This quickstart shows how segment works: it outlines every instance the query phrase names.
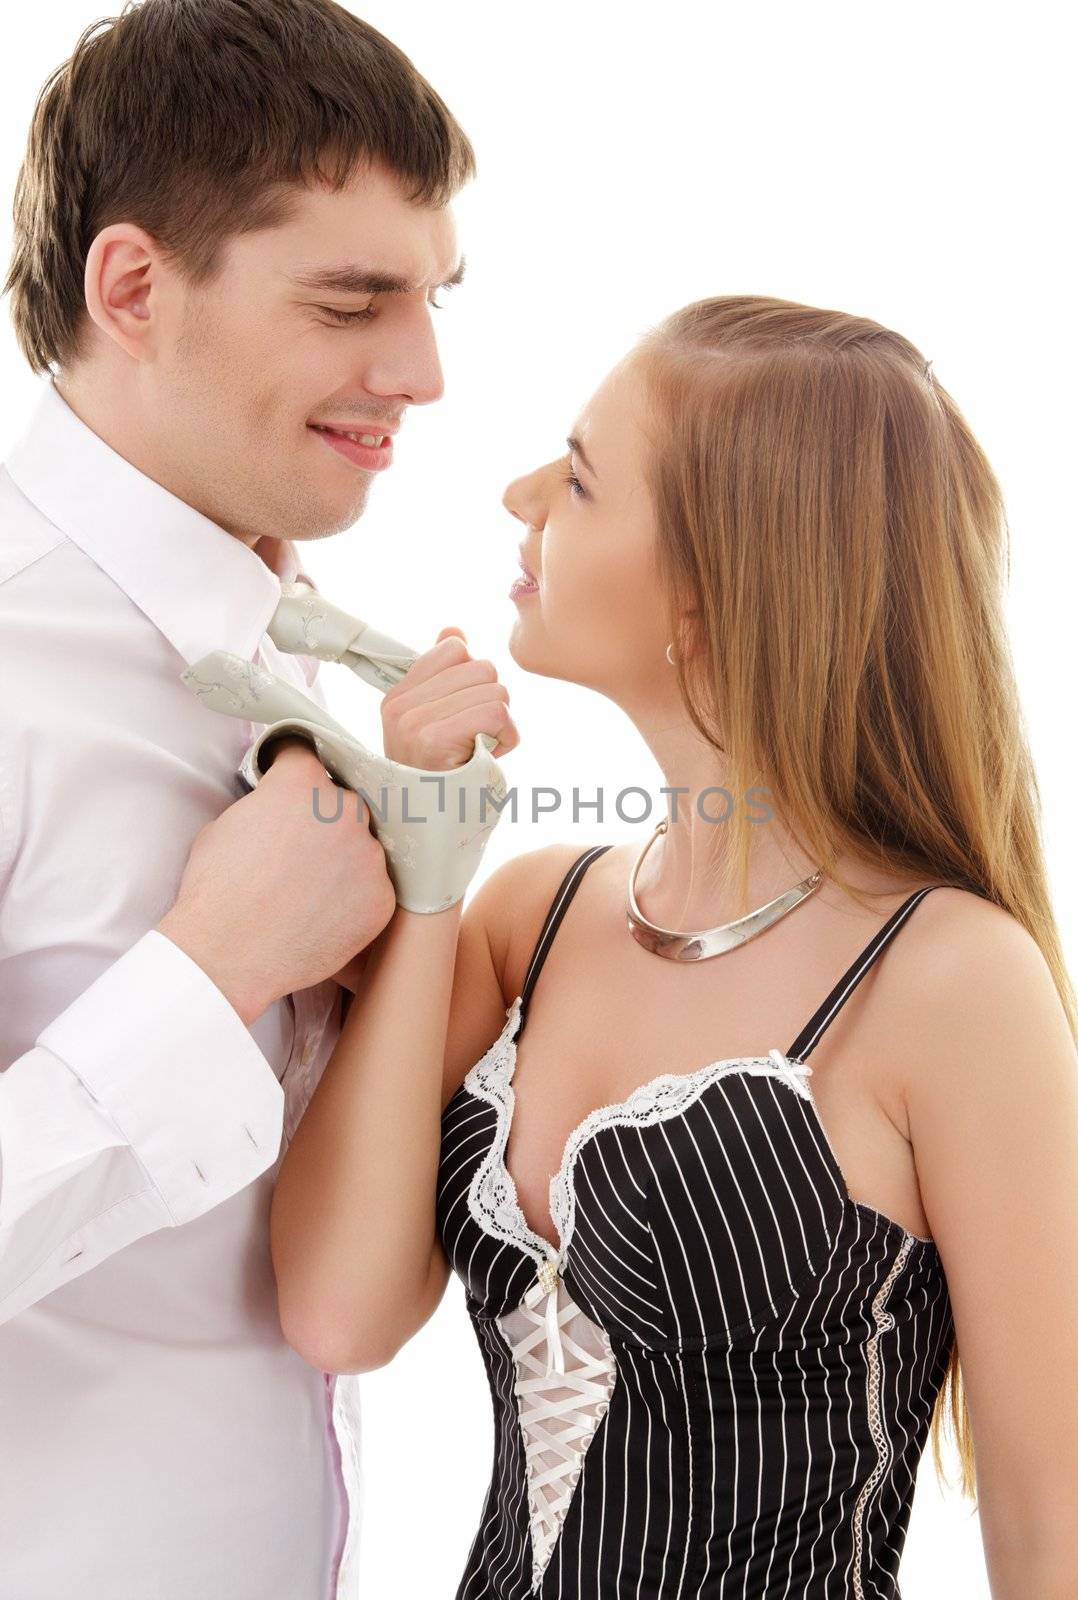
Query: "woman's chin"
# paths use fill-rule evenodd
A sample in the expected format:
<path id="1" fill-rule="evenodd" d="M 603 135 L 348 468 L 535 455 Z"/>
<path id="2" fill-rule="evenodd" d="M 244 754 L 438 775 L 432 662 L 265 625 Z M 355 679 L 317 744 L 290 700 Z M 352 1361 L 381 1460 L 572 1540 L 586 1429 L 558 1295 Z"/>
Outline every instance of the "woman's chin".
<path id="1" fill-rule="evenodd" d="M 511 628 L 507 642 L 507 651 L 514 663 L 524 671 L 549 675 L 543 661 L 544 652 L 541 641 L 529 637 L 532 631 L 519 617 Z"/>
<path id="2" fill-rule="evenodd" d="M 531 646 L 526 638 L 521 638 L 520 628 L 514 628 L 507 643 L 507 651 L 514 664 L 528 674 L 573 683 L 580 681 L 564 670 L 564 665 L 552 660 L 550 652 L 541 646 Z"/>
<path id="3" fill-rule="evenodd" d="M 519 621 L 512 626 L 507 642 L 507 651 L 514 663 L 525 670 L 531 670 L 529 658 L 531 654 L 526 643 L 521 637 L 521 629 Z"/>

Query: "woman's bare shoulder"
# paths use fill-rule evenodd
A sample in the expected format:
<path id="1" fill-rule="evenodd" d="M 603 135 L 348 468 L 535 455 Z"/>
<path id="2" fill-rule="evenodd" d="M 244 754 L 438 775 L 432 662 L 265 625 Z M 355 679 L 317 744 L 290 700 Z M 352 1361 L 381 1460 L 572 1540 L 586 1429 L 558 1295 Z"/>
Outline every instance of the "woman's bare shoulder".
<path id="1" fill-rule="evenodd" d="M 942 999 L 954 994 L 956 987 L 967 994 L 982 982 L 989 969 L 1017 961 L 1023 963 L 1041 956 L 1036 941 L 1016 916 L 984 895 L 957 886 L 939 885 L 923 897 L 912 913 L 907 937 L 900 929 L 888 964 L 896 971 L 901 968 L 905 983 L 916 982 Z"/>
<path id="2" fill-rule="evenodd" d="M 507 1006 L 520 994 L 526 969 L 557 889 L 572 864 L 588 848 L 578 842 L 553 842 L 513 857 L 501 864 L 484 881 L 475 896 L 476 907 L 481 913 Z"/>
<path id="3" fill-rule="evenodd" d="M 514 999 L 520 994 L 528 960 L 538 938 L 549 906 L 567 869 L 582 852 L 580 845 L 553 843 L 511 858 L 492 870 L 472 892 L 463 910 L 458 938 L 443 1071 L 443 1107 L 451 1099 L 470 1068 L 497 1038 Z"/>
<path id="4" fill-rule="evenodd" d="M 893 1045 L 892 1074 L 903 1101 L 945 1072 L 956 1086 L 965 1077 L 964 1088 L 974 1089 L 978 1075 L 988 1070 L 988 1059 L 1000 1053 L 993 1045 L 1022 1032 L 1030 1039 L 1042 1031 L 1057 1032 L 1064 1012 L 1043 953 L 1032 934 L 1015 915 L 985 896 L 954 886 L 939 886 L 917 904 L 882 963 L 875 1002 L 891 1021 L 882 1029 Z"/>

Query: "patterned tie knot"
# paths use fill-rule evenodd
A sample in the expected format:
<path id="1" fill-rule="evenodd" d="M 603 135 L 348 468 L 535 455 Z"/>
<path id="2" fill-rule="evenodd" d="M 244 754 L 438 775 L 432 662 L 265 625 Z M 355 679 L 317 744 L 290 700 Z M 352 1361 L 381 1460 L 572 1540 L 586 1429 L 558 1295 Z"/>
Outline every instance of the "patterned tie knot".
<path id="1" fill-rule="evenodd" d="M 340 661 L 375 687 L 385 691 L 401 680 L 417 658 L 414 651 L 334 604 L 308 584 L 282 583 L 282 597 L 266 630 L 273 643 L 283 652 L 309 655 L 325 661 Z"/>

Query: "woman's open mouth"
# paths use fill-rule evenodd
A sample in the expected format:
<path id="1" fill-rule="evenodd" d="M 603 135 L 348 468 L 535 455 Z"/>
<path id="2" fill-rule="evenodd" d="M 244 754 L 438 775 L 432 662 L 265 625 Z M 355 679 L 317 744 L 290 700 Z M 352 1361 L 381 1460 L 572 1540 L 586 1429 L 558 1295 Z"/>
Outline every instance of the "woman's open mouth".
<path id="1" fill-rule="evenodd" d="M 539 589 L 538 581 L 520 560 L 521 574 L 514 582 L 509 591 L 509 598 L 515 600 L 529 594 L 537 593 Z"/>
<path id="2" fill-rule="evenodd" d="M 352 430 L 320 423 L 308 423 L 308 428 L 320 438 L 325 444 L 354 465 L 367 470 L 383 470 L 393 463 L 393 443 L 392 436 L 376 432 L 357 429 Z"/>

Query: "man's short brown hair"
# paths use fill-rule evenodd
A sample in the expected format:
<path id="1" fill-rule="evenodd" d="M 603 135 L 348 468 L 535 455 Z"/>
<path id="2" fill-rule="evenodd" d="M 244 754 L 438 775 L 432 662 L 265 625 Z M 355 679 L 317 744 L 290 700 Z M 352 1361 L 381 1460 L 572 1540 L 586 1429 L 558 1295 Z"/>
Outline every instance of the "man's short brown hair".
<path id="1" fill-rule="evenodd" d="M 84 30 L 71 57 L 50 76 L 39 95 L 14 196 L 14 241 L 5 291 L 20 347 L 35 372 L 64 365 L 78 356 L 87 251 L 97 232 L 112 223 L 131 220 L 153 236 L 193 284 L 212 278 L 226 238 L 285 221 L 294 205 L 297 185 L 316 179 L 340 188 L 363 159 L 384 163 L 401 178 L 413 203 L 442 206 L 475 174 L 474 148 L 442 100 L 401 50 L 379 32 L 331 0 L 130 0 L 118 17 L 100 20 Z"/>

